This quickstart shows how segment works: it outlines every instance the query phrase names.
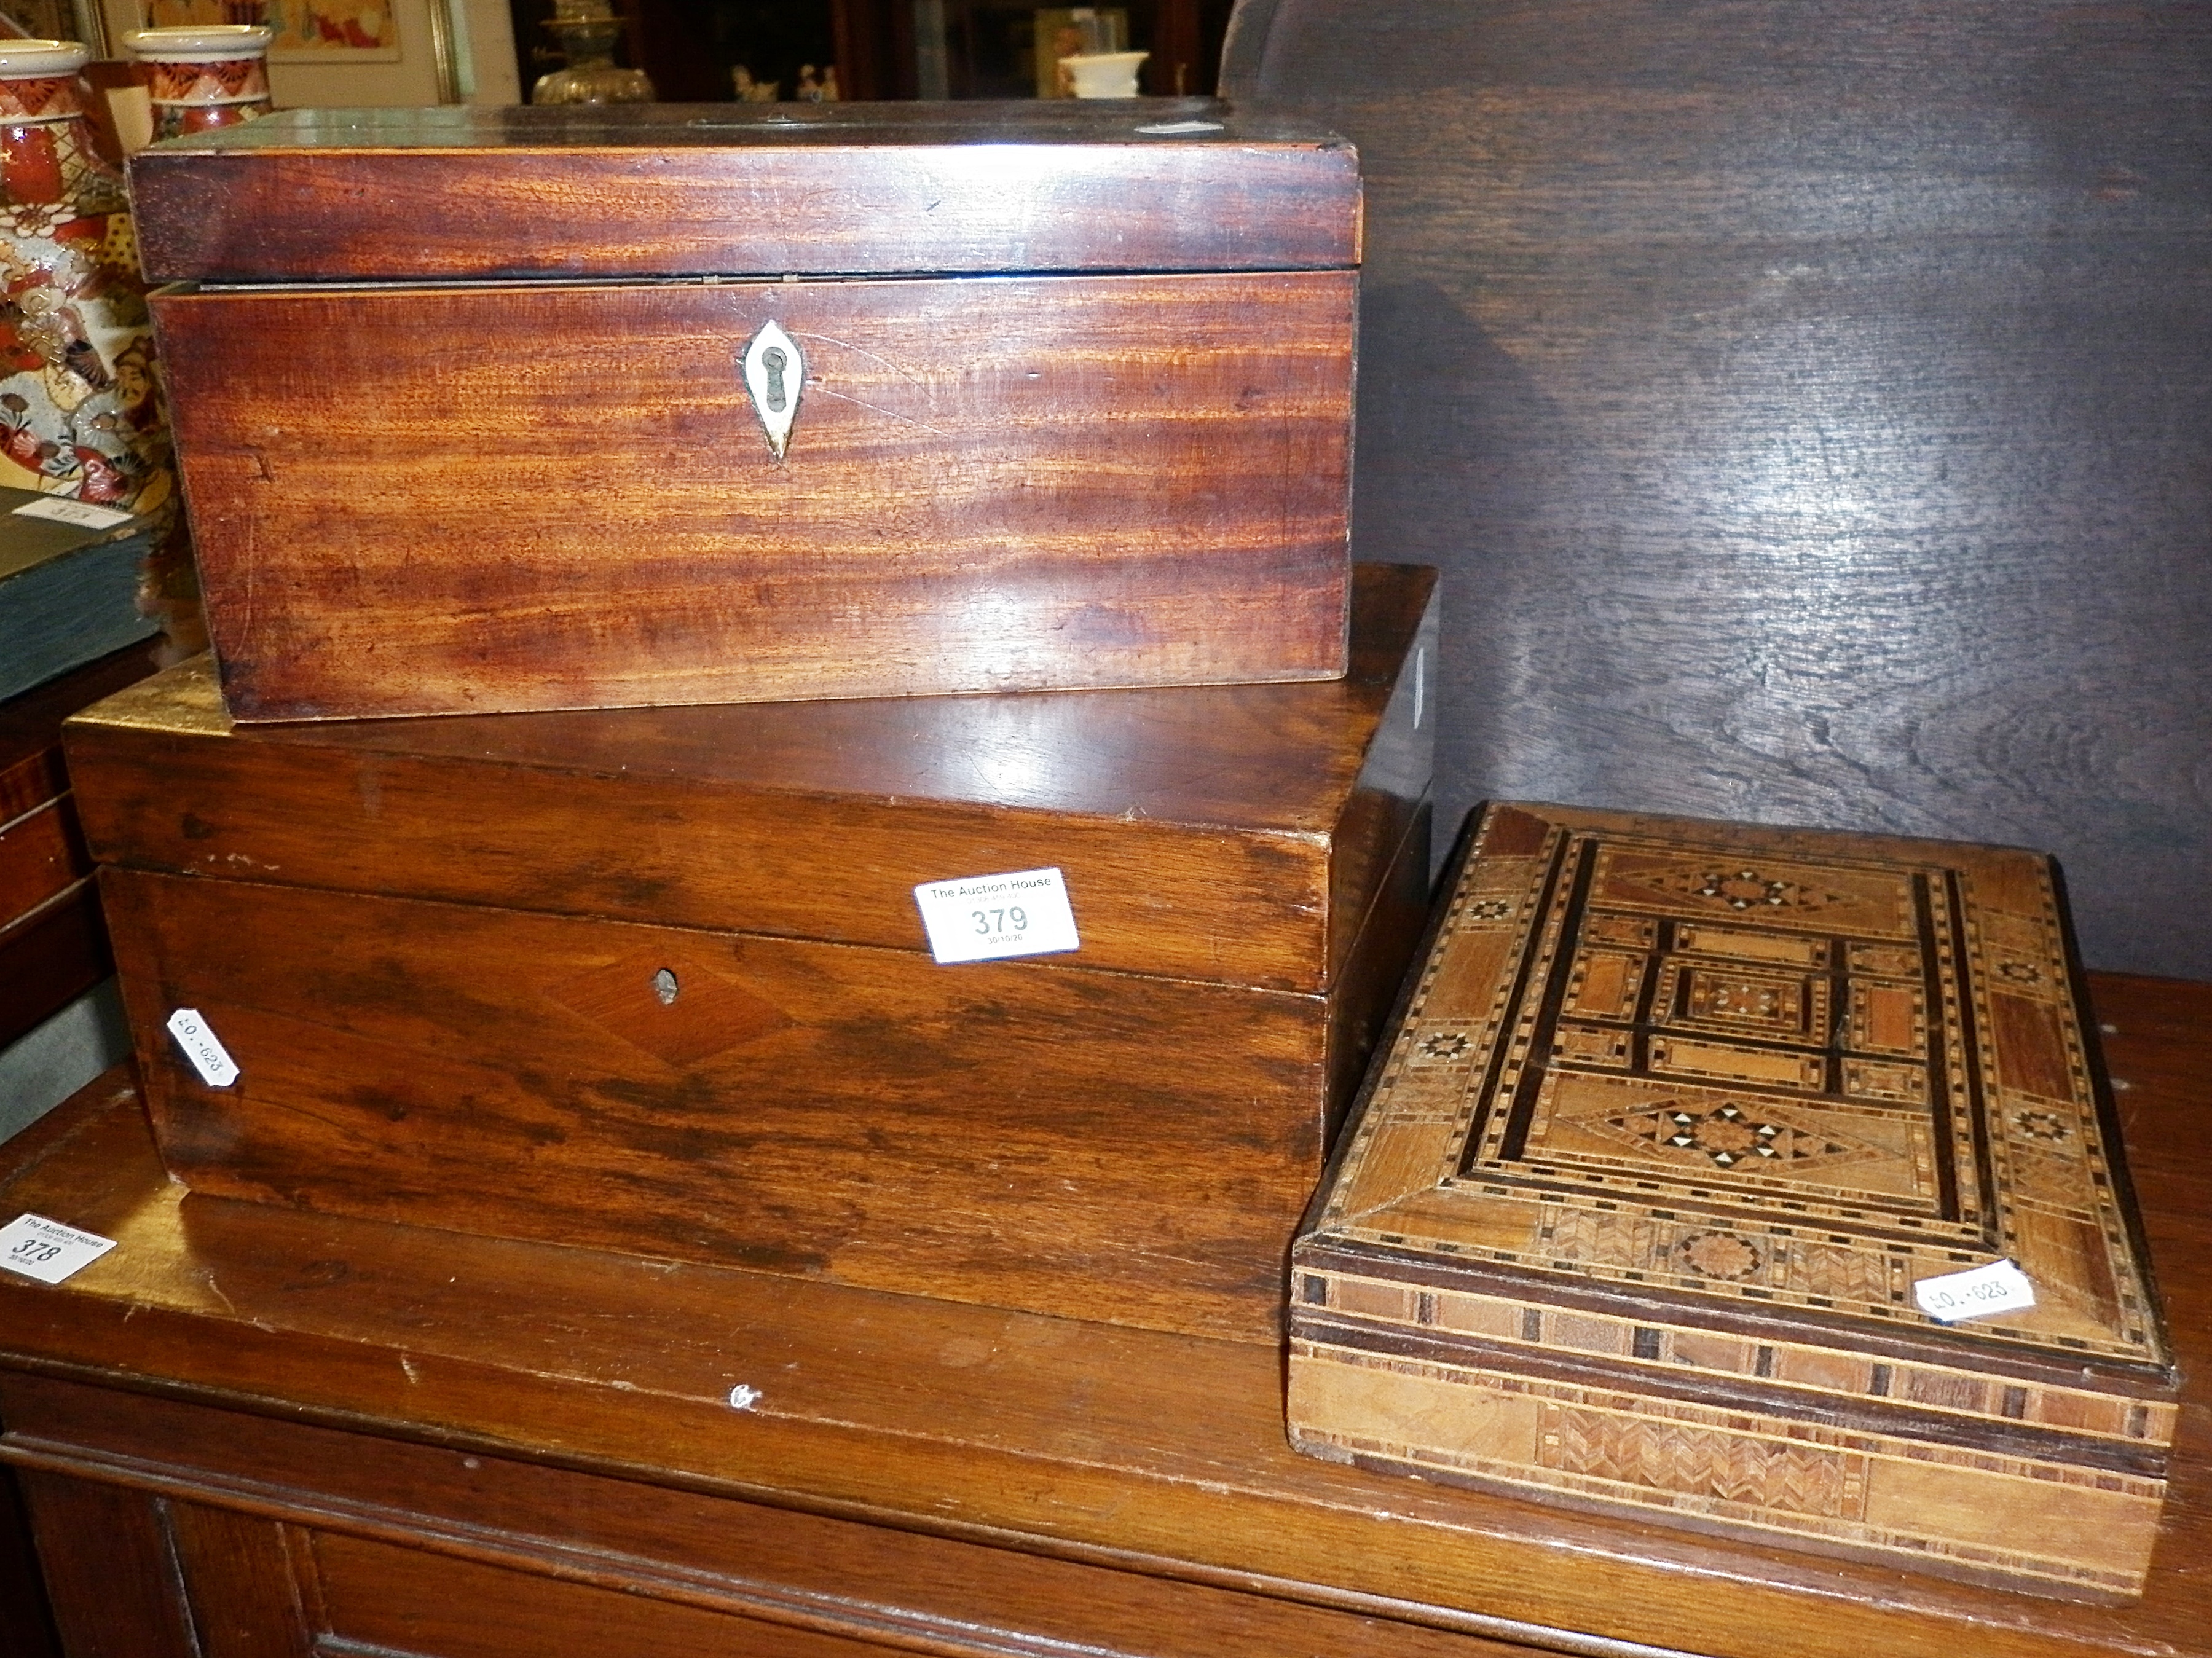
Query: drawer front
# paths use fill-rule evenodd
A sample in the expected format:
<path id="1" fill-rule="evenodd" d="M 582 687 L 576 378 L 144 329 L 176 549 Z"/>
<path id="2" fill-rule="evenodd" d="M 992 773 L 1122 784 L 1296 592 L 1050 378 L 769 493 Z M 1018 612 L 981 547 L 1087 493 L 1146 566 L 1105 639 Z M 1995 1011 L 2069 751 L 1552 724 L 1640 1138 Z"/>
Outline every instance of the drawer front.
<path id="1" fill-rule="evenodd" d="M 55 799 L 9 823 L 0 823 L 0 929 L 4 929 L 46 904 L 91 872 L 73 802 L 65 795 Z"/>
<path id="2" fill-rule="evenodd" d="M 173 294 L 155 301 L 182 474 L 228 698 L 239 719 L 282 719 L 1328 677 L 1344 671 L 1355 274 L 1329 272 Z M 750 390 L 742 361 L 770 322 L 782 331 L 784 361 Z M 762 411 L 780 392 L 796 402 L 781 458 Z"/>
<path id="3" fill-rule="evenodd" d="M 878 1658 L 900 1648 L 636 1595 L 623 1589 L 554 1579 L 340 1534 L 319 1533 L 308 1542 L 329 1632 L 341 1643 L 428 1658 L 538 1658 L 550 1654 L 621 1655 L 629 1658 Z M 951 1650 L 990 1651 L 962 1644 Z"/>
<path id="4" fill-rule="evenodd" d="M 1328 1003 L 1324 999 L 1031 963 L 938 964 L 913 952 L 762 938 L 109 870 L 101 878 L 156 1134 L 171 1171 L 199 1191 L 339 1213 L 780 1272 L 1036 1311 L 1267 1341 L 1279 1331 L 1282 1263 L 1297 1217 L 1320 1173 Z M 164 1029 L 177 1008 L 195 1009 L 240 1069 L 235 1082 L 210 1087 Z"/>
<path id="5" fill-rule="evenodd" d="M 9 1426 L 0 1455 L 23 1467 L 58 1616 L 74 1658 L 295 1658 L 366 1653 L 475 1658 L 621 1654 L 629 1658 L 857 1658 L 895 1652 L 1044 1658 L 1079 1651 L 1147 1658 L 1273 1658 L 1310 1652 L 1337 1658 L 1500 1658 L 1532 1649 L 1149 1572 L 1139 1558 L 1118 1569 L 686 1491 L 60 1382 L 0 1376 Z"/>

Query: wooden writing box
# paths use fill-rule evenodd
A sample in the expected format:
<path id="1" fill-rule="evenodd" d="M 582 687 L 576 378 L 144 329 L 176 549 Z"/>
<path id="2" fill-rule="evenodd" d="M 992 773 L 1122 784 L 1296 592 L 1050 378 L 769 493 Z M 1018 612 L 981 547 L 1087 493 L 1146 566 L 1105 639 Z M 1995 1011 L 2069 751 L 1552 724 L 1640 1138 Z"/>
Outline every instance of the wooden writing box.
<path id="1" fill-rule="evenodd" d="M 2109 1598 L 2139 1594 L 2163 1496 L 2177 1386 L 2051 864 L 2020 850 L 1525 805 L 1490 809 L 1349 1141 L 1294 1249 L 1289 1428 L 1300 1448 L 1388 1469 L 2060 1594 Z M 1912 1285 L 2007 1257 L 2033 1281 L 2034 1308 L 1943 1325 L 1918 1310 Z"/>
<path id="2" fill-rule="evenodd" d="M 240 721 L 1324 678 L 1343 671 L 1360 181 L 1352 149 L 1331 136 L 1192 100 L 1131 106 L 1046 104 L 637 106 L 295 112 L 155 147 L 131 161 L 134 210 L 147 270 L 172 286 L 152 301 L 182 477 L 228 710 Z"/>
<path id="3" fill-rule="evenodd" d="M 1350 677 L 1297 685 L 725 707 L 244 728 L 226 719 L 203 659 L 79 715 L 66 740 L 157 1137 L 172 1172 L 198 1192 L 453 1229 L 818 1276 L 860 1285 L 1194 1333 L 1277 1339 L 1287 1244 L 1421 928 L 1427 889 L 1433 573 L 1361 566 Z M 1064 871 L 1082 941 L 1075 953 L 939 966 L 924 950 L 915 883 L 1046 867 Z M 164 1029 L 177 1008 L 196 1009 L 242 1070 L 231 1086 L 207 1086 Z"/>

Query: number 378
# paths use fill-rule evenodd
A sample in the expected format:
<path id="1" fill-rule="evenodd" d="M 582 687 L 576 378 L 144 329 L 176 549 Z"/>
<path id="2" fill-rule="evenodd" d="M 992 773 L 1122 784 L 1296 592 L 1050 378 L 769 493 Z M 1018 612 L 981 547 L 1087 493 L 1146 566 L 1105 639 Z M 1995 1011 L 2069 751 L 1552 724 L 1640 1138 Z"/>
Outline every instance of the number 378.
<path id="1" fill-rule="evenodd" d="M 1010 930 L 1017 932 L 1025 930 L 1027 923 L 1025 910 L 1018 906 L 1007 908 L 975 911 L 971 914 L 978 936 L 988 936 Z"/>

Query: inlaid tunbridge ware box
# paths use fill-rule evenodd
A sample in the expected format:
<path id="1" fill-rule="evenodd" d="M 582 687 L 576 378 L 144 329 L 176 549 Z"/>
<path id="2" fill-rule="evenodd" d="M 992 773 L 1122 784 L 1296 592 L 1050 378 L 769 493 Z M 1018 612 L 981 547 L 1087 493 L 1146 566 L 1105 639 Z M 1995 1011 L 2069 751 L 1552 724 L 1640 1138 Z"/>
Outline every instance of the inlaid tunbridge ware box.
<path id="1" fill-rule="evenodd" d="M 295 112 L 156 147 L 132 161 L 134 210 L 153 301 L 180 468 L 228 710 L 241 721 L 995 690 L 1322 679 L 1343 670 L 1360 184 L 1352 150 L 1327 133 L 1192 100 L 1115 106 L 1076 101 L 1012 106 L 700 106 Z"/>
<path id="2" fill-rule="evenodd" d="M 68 728 L 68 761 L 100 884 L 150 1112 L 166 1163 L 194 1192 L 457 1230 L 731 1265 L 1054 1314 L 1275 1341 L 1288 1242 L 1423 926 L 1428 870 L 1432 573 L 1360 565 L 1348 677 L 1297 684 L 842 701 L 240 727 L 226 717 L 204 658 L 94 707 Z M 1020 959 L 940 965 L 925 948 L 915 884 L 1053 867 L 1063 872 L 1079 947 Z M 222 1044 L 239 1074 L 211 1083 L 168 1031 L 180 1009 Z"/>
<path id="3" fill-rule="evenodd" d="M 2177 1383 L 2051 861 L 2015 849 L 1713 823 L 1540 805 L 1498 805 L 1486 814 L 1351 1136 L 1293 1252 L 1289 1430 L 1303 1449 L 1387 1469 L 2069 1595 L 2139 1593 L 2163 1501 Z M 1945 1324 L 1921 1309 L 1930 1283 L 2008 1260 L 2027 1274 L 2033 1303 Z"/>

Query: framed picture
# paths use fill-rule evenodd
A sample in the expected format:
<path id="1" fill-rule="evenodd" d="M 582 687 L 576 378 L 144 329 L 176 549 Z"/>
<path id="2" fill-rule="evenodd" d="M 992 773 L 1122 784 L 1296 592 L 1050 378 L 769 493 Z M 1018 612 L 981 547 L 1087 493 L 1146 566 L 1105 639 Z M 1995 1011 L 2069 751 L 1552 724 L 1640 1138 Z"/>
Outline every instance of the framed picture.
<path id="1" fill-rule="evenodd" d="M 396 61 L 402 56 L 398 21 L 390 0 L 269 0 L 267 21 L 277 31 L 270 52 L 273 60 L 316 61 L 329 58 L 356 62 Z"/>
<path id="2" fill-rule="evenodd" d="M 150 27 L 179 27 L 222 23 L 264 23 L 276 30 L 269 57 L 273 62 L 355 63 L 398 62 L 403 55 L 398 17 L 391 0 L 146 0 Z"/>
<path id="3" fill-rule="evenodd" d="M 28 38 L 72 40 L 85 43 L 96 58 L 110 56 L 105 20 L 97 0 L 0 0 L 0 14 Z"/>

